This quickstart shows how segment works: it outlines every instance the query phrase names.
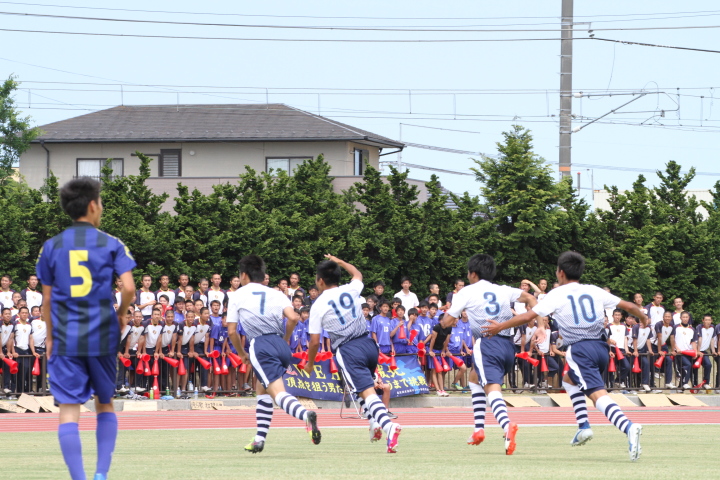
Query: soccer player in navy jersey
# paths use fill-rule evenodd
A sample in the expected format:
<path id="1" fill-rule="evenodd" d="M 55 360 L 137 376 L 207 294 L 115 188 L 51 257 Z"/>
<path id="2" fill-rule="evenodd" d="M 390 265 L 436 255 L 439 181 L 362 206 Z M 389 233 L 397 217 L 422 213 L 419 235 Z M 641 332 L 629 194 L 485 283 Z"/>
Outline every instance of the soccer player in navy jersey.
<path id="1" fill-rule="evenodd" d="M 60 201 L 62 208 L 73 220 L 72 226 L 46 242 L 41 250 L 36 267 L 37 274 L 43 286 L 42 318 L 47 322 L 46 350 L 48 359 L 48 377 L 56 403 L 60 410 L 59 440 L 64 459 L 73 480 L 85 479 L 78 425 L 80 408 L 94 393 L 97 418 L 96 434 L 98 457 L 95 480 L 104 480 L 109 469 L 117 435 L 117 420 L 113 408 L 112 399 L 115 392 L 116 355 L 125 318 L 119 319 L 113 306 L 112 282 L 115 275 L 119 276 L 123 283 L 119 312 L 127 312 L 136 294 L 132 272 L 136 264 L 128 249 L 120 240 L 97 229 L 100 224 L 103 208 L 100 196 L 100 183 L 87 177 L 70 180 L 60 189 Z"/>
<path id="2" fill-rule="evenodd" d="M 374 375 L 377 367 L 379 351 L 377 344 L 368 336 L 366 321 L 362 313 L 360 295 L 363 289 L 362 275 L 356 267 L 333 256 L 326 255 L 327 260 L 318 264 L 316 282 L 321 294 L 311 308 L 308 331 L 310 335 L 308 358 L 305 371 L 309 373 L 313 371 L 316 356 L 324 329 L 329 335 L 331 345 L 346 382 L 360 399 L 360 403 L 370 422 L 370 441 L 379 441 L 384 430 L 387 436 L 387 453 L 396 453 L 401 426 L 390 421 L 387 409 L 376 393 Z M 341 267 L 351 275 L 352 280 L 349 284 L 340 286 Z"/>
<path id="3" fill-rule="evenodd" d="M 592 439 L 593 435 L 587 416 L 586 395 L 593 401 L 595 405 L 619 430 L 628 436 L 630 461 L 636 461 L 641 453 L 640 440 L 642 426 L 630 421 L 615 402 L 608 396 L 601 373 L 606 369 L 609 361 L 609 347 L 604 334 L 604 310 L 610 308 L 620 308 L 645 321 L 646 316 L 637 305 L 623 300 L 596 286 L 578 283 L 586 265 L 584 257 L 577 252 L 565 252 L 558 258 L 556 274 L 560 286 L 552 290 L 537 304 L 524 313 L 502 324 L 492 321 L 492 325 L 483 329 L 493 336 L 509 326 L 519 326 L 537 316 L 553 315 L 559 326 L 559 330 L 567 347 L 566 358 L 571 370 L 563 377 L 563 386 L 572 400 L 577 422 L 579 428 L 571 442 L 571 446 L 580 446 Z M 541 342 L 546 334 L 544 325 L 538 325 L 537 341 Z"/>

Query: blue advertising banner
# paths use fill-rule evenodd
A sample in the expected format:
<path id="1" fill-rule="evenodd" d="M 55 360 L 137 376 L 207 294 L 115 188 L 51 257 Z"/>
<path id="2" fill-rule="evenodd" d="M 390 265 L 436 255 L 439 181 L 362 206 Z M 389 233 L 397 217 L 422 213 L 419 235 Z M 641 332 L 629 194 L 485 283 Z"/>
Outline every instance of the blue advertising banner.
<path id="1" fill-rule="evenodd" d="M 297 396 L 321 400 L 342 401 L 342 390 L 339 383 L 339 373 L 334 374 L 330 373 L 330 360 L 315 363 L 314 370 L 311 374 L 297 368 L 298 359 L 292 359 L 295 363 L 291 365 L 290 373 L 286 373 L 283 378 L 287 392 Z M 379 365 L 378 370 L 383 382 L 391 387 L 391 397 L 397 397 L 429 393 L 424 374 L 416 356 L 396 356 L 397 370 L 391 370 L 388 365 Z"/>

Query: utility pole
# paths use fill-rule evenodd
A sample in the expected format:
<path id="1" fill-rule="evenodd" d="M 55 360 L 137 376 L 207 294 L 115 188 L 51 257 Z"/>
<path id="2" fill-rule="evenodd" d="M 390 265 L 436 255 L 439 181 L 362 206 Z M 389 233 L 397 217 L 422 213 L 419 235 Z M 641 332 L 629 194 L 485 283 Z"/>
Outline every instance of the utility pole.
<path id="1" fill-rule="evenodd" d="M 559 170 L 562 177 L 567 177 L 571 175 L 571 136 L 572 94 L 572 49 L 573 27 L 573 0 L 562 0 L 561 39 L 560 108 L 559 117 L 560 121 L 559 130 Z"/>

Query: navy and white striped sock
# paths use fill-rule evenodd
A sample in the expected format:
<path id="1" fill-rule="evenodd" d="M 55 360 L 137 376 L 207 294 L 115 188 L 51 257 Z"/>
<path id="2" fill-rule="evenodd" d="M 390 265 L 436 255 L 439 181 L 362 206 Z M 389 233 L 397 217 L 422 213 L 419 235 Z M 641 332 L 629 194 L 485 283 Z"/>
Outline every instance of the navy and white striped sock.
<path id="1" fill-rule="evenodd" d="M 280 392 L 275 398 L 275 402 L 288 414 L 302 421 L 306 421 L 307 417 L 307 411 L 299 402 L 295 397 L 285 392 Z"/>
<path id="2" fill-rule="evenodd" d="M 493 413 L 496 419 L 504 431 L 507 433 L 510 421 L 507 412 L 507 407 L 506 403 L 503 398 L 501 392 L 497 391 L 493 391 L 486 395 L 490 402 Z"/>
<path id="3" fill-rule="evenodd" d="M 577 423 L 580 428 L 589 428 L 589 421 L 585 396 L 582 392 L 579 386 L 570 384 L 566 382 L 561 383 L 572 401 Z"/>
<path id="4" fill-rule="evenodd" d="M 257 441 L 265 440 L 269 430 L 272 419 L 273 411 L 273 405 L 271 396 L 267 394 L 257 396 L 256 414 L 257 432 L 255 439 Z"/>
<path id="5" fill-rule="evenodd" d="M 370 414 L 380 426 L 384 432 L 388 435 L 390 434 L 390 428 L 392 423 L 387 413 L 387 409 L 377 395 L 373 394 L 365 398 L 365 403 Z"/>
<path id="6" fill-rule="evenodd" d="M 375 428 L 376 423 L 373 417 L 368 409 L 364 399 L 360 398 L 357 398 L 359 399 L 359 404 L 361 408 L 361 412 L 366 416 L 370 426 L 370 428 Z"/>
<path id="7" fill-rule="evenodd" d="M 617 404 L 613 402 L 607 394 L 598 399 L 595 403 L 596 408 L 602 412 L 621 432 L 627 434 L 632 423 L 624 414 Z"/>
<path id="8" fill-rule="evenodd" d="M 478 384 L 469 382 L 469 386 L 472 394 L 472 403 L 474 415 L 474 420 L 475 432 L 485 428 L 485 419 L 487 403 L 486 395 L 483 388 Z"/>

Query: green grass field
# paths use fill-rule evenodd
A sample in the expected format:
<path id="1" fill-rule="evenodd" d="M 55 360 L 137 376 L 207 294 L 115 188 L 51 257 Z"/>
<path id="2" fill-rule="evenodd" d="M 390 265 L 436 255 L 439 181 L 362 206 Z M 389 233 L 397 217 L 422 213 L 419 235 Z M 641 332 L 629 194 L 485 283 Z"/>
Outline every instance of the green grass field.
<path id="1" fill-rule="evenodd" d="M 594 427 L 595 437 L 587 446 L 572 448 L 568 444 L 575 429 L 568 427 L 520 427 L 516 454 L 509 457 L 504 454 L 500 428 L 490 428 L 485 442 L 476 448 L 464 444 L 468 428 L 407 428 L 402 433 L 399 454 L 385 454 L 385 443 L 369 444 L 366 429 L 324 429 L 322 445 L 313 446 L 303 429 L 271 429 L 265 451 L 254 456 L 241 450 L 255 432 L 249 430 L 203 430 L 125 431 L 120 433 L 110 475 L 110 479 L 208 479 L 217 480 L 234 478 L 259 479 L 394 479 L 401 478 L 456 479 L 465 478 L 602 479 L 650 478 L 654 480 L 688 478 L 719 478 L 720 464 L 717 453 L 720 442 L 720 426 L 645 426 L 642 439 L 643 455 L 637 463 L 629 462 L 625 437 L 611 427 Z M 0 457 L 0 479 L 69 479 L 62 459 L 55 433 L 18 433 L 2 435 L 3 448 Z M 82 432 L 86 469 L 90 479 L 94 473 L 95 441 L 93 432 Z"/>

